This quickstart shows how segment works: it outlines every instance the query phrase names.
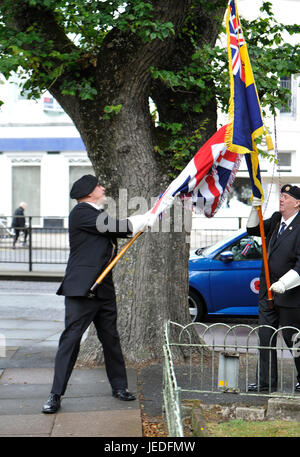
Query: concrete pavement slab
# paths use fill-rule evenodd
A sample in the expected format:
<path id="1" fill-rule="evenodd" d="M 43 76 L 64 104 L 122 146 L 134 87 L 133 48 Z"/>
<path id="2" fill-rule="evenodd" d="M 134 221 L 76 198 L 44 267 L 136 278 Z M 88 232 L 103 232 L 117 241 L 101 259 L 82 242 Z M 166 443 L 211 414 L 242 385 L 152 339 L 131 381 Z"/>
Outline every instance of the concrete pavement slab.
<path id="1" fill-rule="evenodd" d="M 107 387 L 106 393 L 95 393 L 91 396 L 82 396 L 77 394 L 77 396 L 65 396 L 62 400 L 60 413 L 76 412 L 99 411 L 106 411 L 119 410 L 126 411 L 139 410 L 140 408 L 139 401 L 137 400 L 130 402 L 124 402 L 112 397 L 109 387 Z"/>
<path id="2" fill-rule="evenodd" d="M 0 355 L 0 436 L 22 437 L 79 436 L 138 437 L 142 436 L 142 425 L 139 399 L 131 402 L 123 402 L 113 397 L 104 367 L 89 369 L 76 368 L 72 373 L 66 392 L 62 399 L 61 408 L 57 414 L 47 415 L 41 413 L 42 406 L 47 399 L 51 389 L 54 367 L 54 361 L 60 336 L 64 326 L 64 311 L 63 298 L 55 296 L 57 285 L 53 284 L 52 296 L 47 284 L 39 290 L 16 283 L 13 295 L 7 286 L 0 285 L 0 308 L 1 314 L 0 333 L 5 335 L 6 350 L 5 356 Z M 127 368 L 129 388 L 134 393 L 138 392 L 136 370 Z"/>
<path id="3" fill-rule="evenodd" d="M 49 395 L 49 386 L 42 385 L 34 387 L 36 389 L 25 388 L 19 389 L 13 393 L 10 388 L 7 393 L 3 388 L 3 396 L 0 400 L 0 416 L 21 415 L 27 415 L 42 414 L 41 409 Z M 59 413 L 77 413 L 91 411 L 103 411 L 121 410 L 125 411 L 140 410 L 139 400 L 128 402 L 121 402 L 120 400 L 113 398 L 108 388 L 107 392 L 104 394 L 95 393 L 88 396 L 71 396 L 73 397 L 64 396 L 61 403 L 61 408 Z M 3 398 L 7 396 L 11 398 Z"/>
<path id="4" fill-rule="evenodd" d="M 54 361 L 57 349 L 57 345 L 47 345 L 42 347 L 35 342 L 30 345 L 21 347 L 20 346 L 11 358 L 0 358 L 0 368 L 4 369 L 13 368 L 53 368 L 54 364 Z"/>
<path id="5" fill-rule="evenodd" d="M 79 437 L 142 437 L 142 431 L 140 413 L 140 409 L 135 409 L 133 410 L 129 410 L 97 411 L 92 411 L 80 413 L 63 413 L 57 414 L 51 434 L 52 437 L 70 437 L 74 436 Z"/>
<path id="6" fill-rule="evenodd" d="M 12 368 L 10 369 L 6 369 L 4 373 L 0 379 L 0 385 L 3 384 L 51 384 L 53 377 L 53 369 L 49 368 L 32 368 L 28 369 L 20 368 Z"/>
<path id="7" fill-rule="evenodd" d="M 51 384 L 52 382 L 54 370 L 53 368 L 7 368 L 0 379 L 0 384 Z M 105 368 L 83 369 L 74 369 L 72 373 L 68 384 L 68 388 L 75 384 L 84 385 L 98 383 L 108 383 L 106 372 Z M 128 368 L 127 373 L 128 382 L 131 387 L 136 389 L 136 371 L 132 369 Z"/>
<path id="8" fill-rule="evenodd" d="M 24 415 L 30 415 L 40 413 L 42 406 L 47 399 L 50 393 L 53 376 L 53 368 L 10 368 L 3 371 L 0 381 L 0 415 L 16 415 L 21 413 Z M 65 394 L 62 399 L 62 403 L 61 412 L 109 411 L 113 409 L 124 410 L 140 409 L 139 401 L 127 402 L 121 402 L 117 399 L 112 397 L 111 389 L 106 376 L 105 368 L 100 368 L 96 369 L 75 369 L 72 374 Z M 132 369 L 128 369 L 128 380 L 130 390 L 137 393 L 137 376 L 136 371 Z"/>
<path id="9" fill-rule="evenodd" d="M 0 416 L 1 418 L 9 416 L 20 415 L 24 416 L 37 414 L 41 412 L 42 403 L 40 398 L 36 399 L 32 398 L 28 399 L 24 398 L 24 396 L 13 395 L 12 398 L 0 398 Z M 47 398 L 47 395 L 45 391 L 45 398 Z"/>
<path id="10" fill-rule="evenodd" d="M 45 338 L 43 342 L 39 343 L 39 345 L 48 345 L 49 343 L 52 344 L 56 343 L 56 347 L 58 347 L 59 338 L 60 338 L 62 331 L 64 330 L 63 327 L 57 331 L 59 332 L 54 333 L 50 336 Z"/>
<path id="11" fill-rule="evenodd" d="M 69 381 L 68 386 L 70 386 L 74 384 L 78 384 L 82 385 L 85 383 L 103 382 L 102 381 L 108 382 L 107 379 L 106 371 L 104 367 L 97 368 L 88 369 L 82 368 L 75 368 L 73 371 Z M 135 369 L 128 367 L 126 371 L 127 371 L 127 375 L 129 388 L 136 391 L 137 387 L 137 374 Z"/>
<path id="12" fill-rule="evenodd" d="M 49 384 L 36 384 L 32 385 L 24 384 L 0 384 L 0 407 L 2 401 L 14 399 L 18 400 L 25 399 L 31 400 L 39 399 L 40 403 L 45 401 L 49 395 Z M 33 409 L 34 414 L 41 409 L 38 406 L 38 410 Z M 5 408 L 1 408 L 3 412 Z M 14 414 L 11 410 L 10 414 Z M 8 410 L 5 412 L 8 413 Z"/>
<path id="13" fill-rule="evenodd" d="M 28 339 L 16 338 L 6 338 L 6 342 L 7 346 L 15 346 L 20 347 L 20 346 L 25 348 L 29 346 L 31 346 L 37 343 L 37 340 L 32 339 Z M 0 360 L 1 362 L 1 358 Z"/>
<path id="14" fill-rule="evenodd" d="M 43 340 L 58 332 L 56 330 L 50 329 L 15 329 L 9 328 L 11 329 L 1 329 L 1 333 L 3 333 L 5 337 L 8 344 L 9 344 L 10 340 L 15 339 L 24 340 L 25 343 L 27 339 L 29 341 L 39 340 Z"/>
<path id="15" fill-rule="evenodd" d="M 46 348 L 50 349 L 51 347 L 55 352 L 56 353 L 58 345 L 58 341 L 60 336 L 60 334 L 58 335 L 54 335 L 48 339 L 45 340 L 37 343 L 36 346 L 36 348 L 41 349 Z"/>
<path id="16" fill-rule="evenodd" d="M 63 328 L 63 322 L 59 321 L 56 322 L 54 321 L 36 320 L 16 318 L 12 318 L 8 319 L 1 319 L 0 326 L 0 333 L 5 329 L 19 329 L 23 330 L 34 329 L 43 330 L 43 329 L 47 330 L 52 329 L 50 330 L 58 331 L 57 329 Z"/>
<path id="17" fill-rule="evenodd" d="M 0 436 L 50 436 L 54 425 L 55 417 L 51 415 L 47 415 L 49 416 L 39 414 L 37 415 L 23 415 L 16 415 L 4 416 L 0 415 Z"/>
<path id="18" fill-rule="evenodd" d="M 112 397 L 110 387 L 107 381 L 102 383 L 85 383 L 82 385 L 78 385 L 68 386 L 67 392 L 63 398 L 63 406 L 69 408 L 72 404 L 72 410 L 76 410 L 73 405 L 79 404 L 81 402 L 80 398 L 82 398 L 83 407 L 80 404 L 80 410 L 83 410 L 85 402 L 91 403 L 89 398 L 94 398 L 95 406 L 101 410 L 109 408 L 111 404 L 119 409 L 135 407 L 136 403 L 134 402 L 121 402 L 115 398 Z M 48 397 L 51 388 L 51 384 L 0 384 L 0 405 L 2 400 L 19 399 L 33 400 L 37 398 L 40 399 L 40 402 L 44 402 Z"/>
<path id="19" fill-rule="evenodd" d="M 1 352 L 0 362 L 1 364 L 1 360 L 5 359 L 9 359 L 14 356 L 19 347 L 17 346 L 6 346 L 2 348 L 0 346 L 0 354 Z M 2 353 L 3 350 L 3 355 Z"/>

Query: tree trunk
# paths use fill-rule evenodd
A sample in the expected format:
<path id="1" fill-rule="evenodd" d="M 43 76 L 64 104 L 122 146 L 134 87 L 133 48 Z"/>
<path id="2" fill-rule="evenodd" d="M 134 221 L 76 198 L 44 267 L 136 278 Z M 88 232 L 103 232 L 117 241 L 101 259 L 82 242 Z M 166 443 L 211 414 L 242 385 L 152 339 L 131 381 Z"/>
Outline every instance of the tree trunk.
<path id="1" fill-rule="evenodd" d="M 188 267 L 189 245 L 187 235 L 184 231 L 176 233 L 167 227 L 169 219 L 165 217 L 162 224 L 167 232 L 152 232 L 143 234 L 132 246 L 116 267 L 114 273 L 118 302 L 118 325 L 124 356 L 129 362 L 142 362 L 160 359 L 162 354 L 163 334 L 164 323 L 168 319 L 181 323 L 188 323 L 190 319 L 188 311 Z M 103 152 L 96 154 L 97 144 L 108 151 L 111 158 L 105 167 L 109 166 L 113 184 L 104 181 L 104 185 L 109 187 L 113 196 L 118 199 L 119 189 L 126 189 L 129 207 L 139 200 L 142 204 L 139 212 L 142 213 L 151 208 L 151 198 L 157 197 L 166 187 L 168 182 L 153 149 L 154 139 L 151 135 L 151 123 L 147 100 L 139 107 L 134 104 L 128 96 L 119 114 L 111 123 L 110 128 L 100 128 L 101 133 L 98 138 L 93 134 L 91 140 L 93 145 L 90 149 L 86 141 L 88 151 L 92 149 L 96 159 L 93 163 L 97 174 L 101 176 L 103 158 Z M 79 359 L 80 363 L 86 362 L 101 363 L 102 359 L 94 330 L 93 329 L 83 345 Z M 119 202 L 117 217 L 125 217 L 127 208 Z M 116 151 L 111 151 L 111 144 L 116 145 Z M 192 214 L 187 214 L 185 219 L 190 219 Z M 177 208 L 177 214 L 181 211 Z"/>

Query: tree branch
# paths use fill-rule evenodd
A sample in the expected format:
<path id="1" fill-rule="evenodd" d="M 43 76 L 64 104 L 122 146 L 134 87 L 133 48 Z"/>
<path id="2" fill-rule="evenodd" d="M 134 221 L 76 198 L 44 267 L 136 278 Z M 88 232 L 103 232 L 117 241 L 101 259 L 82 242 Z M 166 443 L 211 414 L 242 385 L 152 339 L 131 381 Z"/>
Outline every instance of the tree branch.
<path id="1" fill-rule="evenodd" d="M 113 73 L 115 77 L 116 86 L 120 87 L 124 84 L 130 85 L 132 94 L 140 94 L 144 87 L 148 87 L 152 79 L 148 68 L 152 65 L 156 65 L 165 59 L 169 59 L 174 45 L 174 37 L 170 36 L 164 40 L 156 39 L 146 42 L 142 42 L 141 38 L 135 33 L 114 29 L 105 37 L 98 56 L 98 60 L 103 80 Z M 154 8 L 152 20 L 162 23 L 172 22 L 176 34 L 180 30 L 192 0 L 187 0 L 183 2 L 182 0 L 152 0 L 152 4 Z"/>
<path id="2" fill-rule="evenodd" d="M 6 24 L 17 32 L 26 32 L 29 27 L 35 27 L 42 35 L 46 41 L 51 41 L 55 50 L 62 53 L 71 52 L 78 50 L 74 43 L 68 38 L 63 29 L 58 23 L 52 10 L 45 8 L 39 8 L 30 6 L 26 0 L 16 0 L 13 2 L 5 0 L 0 0 L 0 5 L 4 12 Z"/>

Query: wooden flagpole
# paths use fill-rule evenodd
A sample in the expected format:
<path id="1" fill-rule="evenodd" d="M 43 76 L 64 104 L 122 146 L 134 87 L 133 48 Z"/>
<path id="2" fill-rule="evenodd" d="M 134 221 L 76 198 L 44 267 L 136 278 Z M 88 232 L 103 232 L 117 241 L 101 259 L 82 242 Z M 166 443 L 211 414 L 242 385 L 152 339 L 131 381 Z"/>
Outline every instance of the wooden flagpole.
<path id="1" fill-rule="evenodd" d="M 273 299 L 272 292 L 269 290 L 271 285 L 270 281 L 270 277 L 267 253 L 265 235 L 263 220 L 262 211 L 261 206 L 257 207 L 257 209 L 259 218 L 260 236 L 261 234 L 262 245 L 263 261 L 265 273 L 267 291 L 268 299 L 268 303 L 270 308 L 273 308 Z"/>
<path id="2" fill-rule="evenodd" d="M 133 237 L 130 240 L 121 250 L 117 255 L 104 270 L 96 280 L 95 282 L 90 289 L 88 295 L 91 299 L 95 294 L 95 291 L 98 286 L 121 258 L 136 240 L 136 239 L 144 232 L 140 231 Z"/>

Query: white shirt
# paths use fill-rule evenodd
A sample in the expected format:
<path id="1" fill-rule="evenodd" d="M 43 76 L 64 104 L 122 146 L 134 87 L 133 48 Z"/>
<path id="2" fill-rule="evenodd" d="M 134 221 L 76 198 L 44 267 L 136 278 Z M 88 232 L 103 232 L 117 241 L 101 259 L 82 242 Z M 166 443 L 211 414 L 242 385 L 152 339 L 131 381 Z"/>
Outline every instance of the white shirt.
<path id="1" fill-rule="evenodd" d="M 99 205 L 101 206 L 94 204 L 96 203 L 88 202 L 80 202 L 83 203 L 87 203 L 89 204 L 98 210 L 103 209 L 103 205 Z"/>
<path id="2" fill-rule="evenodd" d="M 295 213 L 295 214 L 286 220 L 282 217 L 281 219 L 280 226 L 281 228 L 281 223 L 284 222 L 286 224 L 285 231 L 287 227 L 291 224 L 294 219 L 298 214 L 298 212 Z M 280 227 L 279 230 L 280 232 Z"/>

